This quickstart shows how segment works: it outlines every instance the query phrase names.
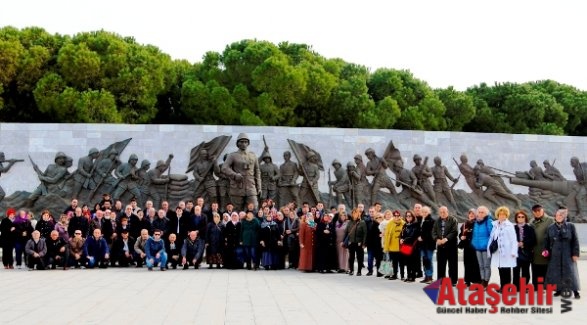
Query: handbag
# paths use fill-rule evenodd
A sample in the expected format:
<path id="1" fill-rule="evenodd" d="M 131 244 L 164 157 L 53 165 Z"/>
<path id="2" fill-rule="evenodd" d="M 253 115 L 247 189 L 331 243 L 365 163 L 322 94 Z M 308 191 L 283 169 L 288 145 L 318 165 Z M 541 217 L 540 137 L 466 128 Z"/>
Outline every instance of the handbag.
<path id="1" fill-rule="evenodd" d="M 415 243 L 411 244 L 407 244 L 403 243 L 400 246 L 400 253 L 404 255 L 408 256 L 412 255 L 413 251 L 414 251 Z"/>
<path id="2" fill-rule="evenodd" d="M 495 239 L 493 239 L 489 247 L 489 250 L 491 254 L 495 253 L 497 251 L 498 247 L 498 241 L 496 237 Z"/>
<path id="3" fill-rule="evenodd" d="M 348 248 L 350 243 L 350 240 L 348 235 L 344 237 L 343 242 L 343 247 Z"/>

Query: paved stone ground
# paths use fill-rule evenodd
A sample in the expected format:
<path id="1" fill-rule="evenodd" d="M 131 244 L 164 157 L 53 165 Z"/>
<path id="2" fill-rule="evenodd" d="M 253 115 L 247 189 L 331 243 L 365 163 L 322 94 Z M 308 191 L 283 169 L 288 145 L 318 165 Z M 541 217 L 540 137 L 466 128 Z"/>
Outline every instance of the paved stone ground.
<path id="1" fill-rule="evenodd" d="M 528 324 L 563 322 L 567 324 L 580 324 L 587 320 L 586 291 L 582 300 L 572 300 L 572 312 L 560 314 L 560 299 L 555 297 L 553 314 L 519 315 L 490 314 L 480 315 L 457 315 L 437 314 L 436 308 L 423 291 L 424 285 L 417 283 L 410 284 L 373 277 L 332 274 L 301 273 L 293 270 L 276 271 L 216 270 L 171 270 L 164 272 L 132 268 L 124 269 L 110 268 L 105 270 L 33 271 L 0 269 L 0 323 L 5 324 L 233 324 L 459 324 L 472 321 L 476 324 L 503 323 Z M 579 266 L 582 282 L 587 281 L 587 261 L 581 259 Z M 498 282 L 497 270 L 493 271 L 492 281 Z"/>

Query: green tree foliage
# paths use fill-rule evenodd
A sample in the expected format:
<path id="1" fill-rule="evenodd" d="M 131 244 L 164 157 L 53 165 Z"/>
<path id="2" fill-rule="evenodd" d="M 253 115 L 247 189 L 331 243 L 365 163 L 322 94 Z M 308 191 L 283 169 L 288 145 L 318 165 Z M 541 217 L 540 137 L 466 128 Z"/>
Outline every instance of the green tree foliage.
<path id="1" fill-rule="evenodd" d="M 285 42 L 276 45 L 270 42 L 249 39 L 231 43 L 221 52 L 207 52 L 200 62 L 193 63 L 183 60 L 174 60 L 154 46 L 138 44 L 132 37 L 124 37 L 104 31 L 86 32 L 70 36 L 47 33 L 43 28 L 33 27 L 20 29 L 4 26 L 0 31 L 0 121 L 36 122 L 157 123 L 272 125 L 295 126 L 432 130 L 587 135 L 587 92 L 549 80 L 515 84 L 475 85 L 463 92 L 450 87 L 443 89 L 431 89 L 425 81 L 416 78 L 410 71 L 382 68 L 371 72 L 367 67 L 337 58 L 324 58 L 308 45 Z"/>

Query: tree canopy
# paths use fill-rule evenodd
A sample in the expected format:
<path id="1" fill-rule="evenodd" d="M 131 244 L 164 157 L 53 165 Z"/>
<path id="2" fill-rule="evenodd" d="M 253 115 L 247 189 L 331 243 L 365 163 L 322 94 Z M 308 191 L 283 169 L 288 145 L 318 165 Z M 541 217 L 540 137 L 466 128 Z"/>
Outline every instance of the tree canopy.
<path id="1" fill-rule="evenodd" d="M 10 122 L 153 123 L 256 125 L 398 129 L 587 135 L 587 92 L 551 80 L 533 81 L 521 84 L 511 83 L 474 85 L 463 92 L 453 88 L 433 89 L 424 81 L 416 78 L 410 71 L 383 67 L 372 72 L 366 66 L 347 62 L 339 58 L 326 58 L 313 51 L 310 45 L 285 42 L 278 44 L 256 40 L 243 40 L 227 45 L 223 52 L 206 52 L 201 62 L 191 63 L 184 60 L 174 60 L 154 46 L 138 44 L 132 37 L 125 37 L 105 31 L 85 32 L 70 36 L 49 33 L 38 27 L 19 29 L 4 26 L 0 31 L 0 121 Z"/>

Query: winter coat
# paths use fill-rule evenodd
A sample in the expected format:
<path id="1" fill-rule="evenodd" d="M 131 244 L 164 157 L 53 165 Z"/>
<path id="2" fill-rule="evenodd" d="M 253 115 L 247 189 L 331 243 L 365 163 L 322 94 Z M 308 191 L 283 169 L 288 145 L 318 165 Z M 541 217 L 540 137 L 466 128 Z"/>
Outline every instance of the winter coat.
<path id="1" fill-rule="evenodd" d="M 417 222 L 414 222 L 410 223 L 406 223 L 403 228 L 399 239 L 403 239 L 404 243 L 410 245 L 414 244 L 417 240 L 417 239 L 420 235 L 420 226 Z"/>
<path id="2" fill-rule="evenodd" d="M 314 245 L 315 227 L 311 227 L 305 222 L 301 223 L 299 233 L 299 241 L 300 245 L 304 245 L 304 247 L 300 249 L 300 253 L 298 266 L 298 270 L 305 271 L 312 271 L 314 264 Z"/>
<path id="3" fill-rule="evenodd" d="M 445 227 L 444 234 L 442 234 L 442 219 L 438 218 L 435 222 L 433 229 L 432 234 L 434 241 L 446 238 L 448 241 L 442 246 L 449 247 L 455 247 L 455 249 L 457 245 L 458 229 L 458 222 L 456 218 L 452 216 L 448 216 L 445 222 Z"/>
<path id="4" fill-rule="evenodd" d="M 27 255 L 33 255 L 33 253 L 37 253 L 42 257 L 46 255 L 47 251 L 47 247 L 44 238 L 40 238 L 35 249 L 35 243 L 33 239 L 28 240 L 25 247 L 25 251 Z"/>
<path id="5" fill-rule="evenodd" d="M 241 228 L 242 226 L 240 222 L 233 224 L 231 220 L 226 225 L 224 229 L 225 246 L 229 249 L 233 249 L 240 245 L 240 238 Z"/>
<path id="6" fill-rule="evenodd" d="M 221 222 L 218 225 L 211 221 L 207 226 L 206 234 L 207 234 L 206 240 L 207 248 L 207 254 L 210 255 L 221 253 L 224 245 L 224 241 L 223 232 L 224 227 Z"/>
<path id="7" fill-rule="evenodd" d="M 197 240 L 191 241 L 190 238 L 186 238 L 184 241 L 181 251 L 181 255 L 190 261 L 191 260 L 197 260 L 201 259 L 204 249 L 203 249 L 202 245 L 204 245 L 203 241 L 198 238 L 195 239 Z"/>
<path id="8" fill-rule="evenodd" d="M 527 224 L 523 224 L 523 238 L 524 239 L 520 240 L 520 227 L 517 223 L 515 226 L 516 238 L 517 242 L 523 241 L 523 247 L 518 247 L 518 264 L 526 262 L 532 262 L 534 246 L 536 242 L 536 237 L 535 233 L 534 228 Z"/>
<path id="9" fill-rule="evenodd" d="M 487 215 L 484 219 L 480 221 L 476 220 L 473 229 L 473 235 L 471 240 L 471 244 L 473 248 L 477 251 L 486 251 L 489 243 L 489 239 L 493 228 L 493 224 L 489 215 Z"/>
<path id="10" fill-rule="evenodd" d="M 90 257 L 90 256 L 95 257 L 104 258 L 105 254 L 109 254 L 109 248 L 107 243 L 103 237 L 97 239 L 93 236 L 89 236 L 86 240 L 84 246 L 84 252 L 85 256 Z"/>
<path id="11" fill-rule="evenodd" d="M 536 239 L 536 243 L 533 250 L 534 257 L 533 260 L 533 264 L 544 265 L 548 265 L 548 260 L 542 256 L 542 252 L 545 242 L 546 233 L 548 228 L 554 223 L 554 219 L 545 214 L 540 219 L 535 218 L 531 221 L 530 225 L 534 228 Z"/>
<path id="12" fill-rule="evenodd" d="M 375 220 L 373 220 L 368 228 L 367 239 L 367 249 L 370 251 L 378 252 L 382 252 L 381 236 L 381 231 L 379 230 L 379 226 L 380 224 Z"/>
<path id="13" fill-rule="evenodd" d="M 494 267 L 503 268 L 516 267 L 517 266 L 518 246 L 514 226 L 508 219 L 500 223 L 497 219 L 496 221 L 493 221 L 493 228 L 490 237 L 489 243 L 487 247 L 488 256 L 491 256 L 491 266 Z M 489 249 L 490 243 L 495 239 L 497 239 L 498 247 L 497 251 L 492 254 Z"/>
<path id="14" fill-rule="evenodd" d="M 349 243 L 356 243 L 360 245 L 365 245 L 367 236 L 367 227 L 364 220 L 359 219 L 356 221 L 351 220 L 348 224 L 345 231 L 345 235 L 349 237 Z"/>
<path id="15" fill-rule="evenodd" d="M 421 233 L 422 241 L 421 245 L 422 249 L 431 250 L 435 250 L 436 246 L 436 242 L 432 236 L 432 232 L 435 222 L 431 215 L 427 215 L 423 220 L 421 224 Z"/>
<path id="16" fill-rule="evenodd" d="M 405 221 L 400 218 L 399 222 L 392 220 L 388 223 L 385 229 L 384 237 L 384 241 L 383 252 L 400 252 L 400 246 L 399 241 L 401 234 Z"/>
<path id="17" fill-rule="evenodd" d="M 9 248 L 14 246 L 17 236 L 16 226 L 14 225 L 13 221 L 6 217 L 0 223 L 0 242 L 1 246 Z M 14 230 L 11 229 L 14 228 Z"/>
<path id="18" fill-rule="evenodd" d="M 39 231 L 42 237 L 46 239 L 50 238 L 50 234 L 54 229 L 54 222 L 51 220 L 47 220 L 40 219 L 37 223 L 35 227 L 35 230 Z"/>
<path id="19" fill-rule="evenodd" d="M 557 284 L 557 290 L 569 290 L 576 291 L 580 290 L 580 285 L 578 277 L 577 263 L 572 260 L 572 256 L 580 256 L 580 248 L 575 225 L 566 221 L 561 224 L 554 223 L 548 227 L 544 241 L 544 249 L 549 251 L 548 265 L 545 284 Z"/>
<path id="20" fill-rule="evenodd" d="M 155 241 L 153 237 L 150 237 L 147 241 L 145 245 L 145 251 L 147 259 L 151 259 L 155 258 L 156 254 L 165 252 L 165 243 L 163 239 L 158 240 L 160 241 Z"/>
<path id="21" fill-rule="evenodd" d="M 243 244 L 243 246 L 255 246 L 259 243 L 258 236 L 260 225 L 257 219 L 253 218 L 251 221 L 245 219 L 241 223 L 241 231 L 240 240 Z"/>

